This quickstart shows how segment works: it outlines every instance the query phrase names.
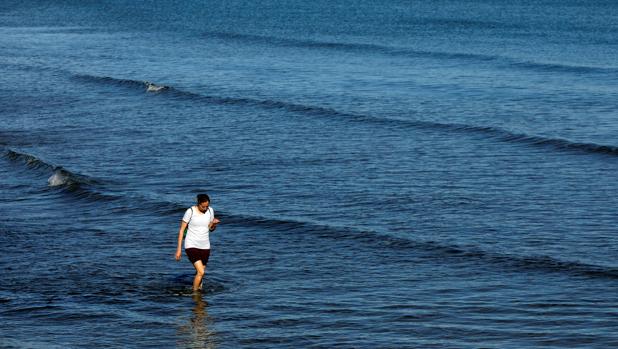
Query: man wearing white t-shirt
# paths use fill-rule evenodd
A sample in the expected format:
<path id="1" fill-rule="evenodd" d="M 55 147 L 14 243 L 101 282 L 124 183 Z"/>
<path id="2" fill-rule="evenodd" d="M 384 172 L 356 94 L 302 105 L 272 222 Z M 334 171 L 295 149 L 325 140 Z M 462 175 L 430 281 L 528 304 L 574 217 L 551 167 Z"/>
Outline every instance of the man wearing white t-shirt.
<path id="1" fill-rule="evenodd" d="M 186 210 L 181 222 L 178 237 L 178 245 L 175 258 L 178 262 L 181 258 L 181 246 L 185 230 L 187 230 L 185 241 L 185 252 L 196 270 L 196 274 L 193 283 L 193 291 L 200 290 L 202 281 L 210 254 L 210 248 L 209 233 L 215 230 L 217 225 L 221 221 L 214 217 L 214 211 L 210 204 L 210 199 L 208 195 L 200 193 L 197 197 L 197 204 Z"/>

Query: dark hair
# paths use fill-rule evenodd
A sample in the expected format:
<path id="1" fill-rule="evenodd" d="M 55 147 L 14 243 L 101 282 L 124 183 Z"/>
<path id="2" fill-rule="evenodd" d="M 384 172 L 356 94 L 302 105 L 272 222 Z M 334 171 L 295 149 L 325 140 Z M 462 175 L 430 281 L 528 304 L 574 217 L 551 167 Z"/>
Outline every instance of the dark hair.
<path id="1" fill-rule="evenodd" d="M 206 194 L 198 194 L 197 197 L 197 203 L 200 204 L 204 202 L 210 202 L 210 199 L 208 195 Z"/>

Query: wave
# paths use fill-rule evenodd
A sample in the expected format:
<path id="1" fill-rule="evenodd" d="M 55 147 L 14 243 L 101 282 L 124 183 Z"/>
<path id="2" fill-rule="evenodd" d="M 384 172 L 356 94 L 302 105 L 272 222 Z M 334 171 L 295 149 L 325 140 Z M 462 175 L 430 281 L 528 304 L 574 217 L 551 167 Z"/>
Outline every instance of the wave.
<path id="1" fill-rule="evenodd" d="M 506 254 L 481 250 L 473 246 L 458 246 L 441 242 L 416 240 L 391 235 L 390 233 L 344 226 L 336 226 L 292 219 L 257 216 L 218 211 L 217 215 L 227 227 L 253 228 L 260 228 L 267 231 L 285 234 L 311 234 L 312 238 L 341 241 L 348 240 L 382 249 L 413 250 L 424 252 L 428 254 L 428 258 L 433 258 L 440 261 L 461 262 L 477 262 L 487 265 L 505 269 L 538 271 L 552 273 L 560 273 L 577 276 L 596 278 L 618 279 L 618 268 L 591 264 L 574 261 L 566 261 L 543 255 L 538 256 Z M 186 206 L 176 203 L 159 200 L 151 206 L 158 212 L 179 216 L 186 210 Z"/>
<path id="2" fill-rule="evenodd" d="M 246 215 L 218 211 L 218 216 L 224 221 L 226 226 L 248 228 L 261 228 L 265 230 L 288 234 L 292 233 L 301 234 L 311 233 L 313 237 L 323 239 L 349 240 L 386 249 L 409 249 L 423 251 L 437 259 L 456 261 L 477 261 L 489 265 L 496 265 L 507 268 L 567 273 L 572 275 L 618 279 L 618 268 L 595 265 L 571 261 L 563 261 L 547 256 L 516 256 L 484 251 L 474 247 L 465 247 L 445 244 L 440 242 L 414 240 L 390 235 L 382 232 L 343 226 L 336 226 L 289 219 Z M 108 200 L 125 200 L 131 203 L 122 206 L 124 213 L 136 210 L 131 208 L 135 198 L 118 195 L 102 194 L 101 189 L 104 184 L 93 178 L 74 173 L 40 159 L 32 155 L 9 149 L 4 156 L 10 160 L 24 163 L 29 168 L 53 171 L 50 181 L 56 176 L 60 178 L 57 185 L 66 189 L 68 194 L 93 201 Z M 164 215 L 181 215 L 187 206 L 177 203 L 158 199 L 149 204 L 152 211 Z M 141 197 L 140 201 L 148 201 L 148 197 Z"/>
<path id="3" fill-rule="evenodd" d="M 182 98 L 195 101 L 201 101 L 215 104 L 228 105 L 241 105 L 259 107 L 267 109 L 284 109 L 289 111 L 320 115 L 335 115 L 364 118 L 366 116 L 340 112 L 333 109 L 272 100 L 263 100 L 248 98 L 205 95 L 181 90 L 170 86 L 160 85 L 166 87 L 161 91 L 168 95 L 177 98 Z M 129 87 L 146 90 L 151 83 L 147 81 L 121 79 L 110 77 L 103 77 L 88 75 L 74 75 L 75 78 L 83 81 L 97 83 Z"/>
<path id="4" fill-rule="evenodd" d="M 117 196 L 106 194 L 95 188 L 104 186 L 100 180 L 87 176 L 75 173 L 64 168 L 41 159 L 33 155 L 8 148 L 2 156 L 11 161 L 24 164 L 27 168 L 41 171 L 51 174 L 47 181 L 48 187 L 61 189 L 75 194 L 81 198 L 89 198 L 97 200 L 118 200 Z"/>
<path id="5" fill-rule="evenodd" d="M 552 63 L 535 62 L 497 55 L 473 53 L 435 51 L 420 50 L 404 47 L 396 47 L 374 44 L 316 41 L 317 40 L 286 38 L 226 32 L 206 32 L 203 37 L 245 42 L 253 44 L 258 43 L 287 47 L 312 48 L 327 49 L 354 52 L 358 51 L 414 58 L 431 58 L 449 60 L 460 60 L 476 62 L 486 62 L 490 61 L 520 69 L 561 73 L 581 73 L 602 74 L 618 72 L 618 68 L 612 67 L 601 67 Z"/>
<path id="6" fill-rule="evenodd" d="M 572 275 L 618 279 L 618 268 L 595 265 L 571 261 L 563 261 L 547 256 L 526 256 L 508 255 L 485 251 L 472 247 L 464 247 L 445 244 L 433 241 L 420 241 L 397 237 L 385 233 L 348 227 L 337 227 L 309 222 L 242 215 L 230 215 L 220 214 L 226 225 L 239 225 L 245 227 L 259 227 L 284 233 L 294 233 L 305 234 L 309 231 L 315 238 L 326 239 L 334 239 L 338 240 L 349 239 L 381 248 L 408 249 L 418 250 L 431 253 L 434 258 L 442 260 L 477 261 L 482 262 L 487 265 L 497 265 L 507 268 L 533 270 L 539 270 L 549 272 L 567 273 Z"/>
<path id="7" fill-rule="evenodd" d="M 427 26 L 425 25 L 432 25 L 450 28 L 468 28 L 491 29 L 499 28 L 502 29 L 508 28 L 509 29 L 520 29 L 523 27 L 517 24 L 492 21 L 475 20 L 452 18 L 425 18 L 421 19 L 419 18 L 412 21 L 408 20 L 398 22 L 404 24 Z"/>
<path id="8" fill-rule="evenodd" d="M 507 59 L 503 58 L 506 62 L 512 66 L 532 70 L 543 72 L 569 73 L 582 74 L 598 74 L 617 73 L 618 69 L 611 67 L 599 67 L 578 65 L 574 65 L 555 63 L 550 63 L 527 61 L 519 61 L 512 59 Z"/>
<path id="9" fill-rule="evenodd" d="M 36 169 L 49 169 L 53 170 L 59 167 L 52 164 L 44 161 L 34 156 L 29 154 L 16 151 L 12 149 L 8 149 L 4 155 L 4 157 L 10 160 L 15 161 L 20 161 L 27 165 L 28 167 Z"/>
<path id="10" fill-rule="evenodd" d="M 591 143 L 575 142 L 570 140 L 559 138 L 551 138 L 533 135 L 521 134 L 511 132 L 497 127 L 475 126 L 456 124 L 446 124 L 434 123 L 434 127 L 440 127 L 450 129 L 454 131 L 479 133 L 488 135 L 497 140 L 510 143 L 515 143 L 538 147 L 549 147 L 559 151 L 573 151 L 598 154 L 613 155 L 618 155 L 618 146 Z"/>
<path id="11" fill-rule="evenodd" d="M 286 233 L 296 232 L 304 234 L 310 231 L 312 235 L 321 239 L 352 239 L 359 242 L 382 248 L 413 249 L 431 253 L 434 258 L 441 260 L 451 260 L 478 261 L 488 265 L 498 265 L 502 267 L 517 269 L 538 270 L 549 272 L 567 273 L 572 275 L 618 279 L 618 268 L 590 264 L 573 261 L 563 261 L 547 256 L 525 256 L 509 255 L 485 251 L 472 247 L 464 247 L 445 244 L 433 241 L 420 241 L 397 237 L 384 233 L 347 227 L 336 227 L 314 223 L 289 220 L 274 219 L 262 217 L 238 216 L 224 217 L 226 224 L 236 224 L 244 226 L 261 227 Z"/>
<path id="12" fill-rule="evenodd" d="M 224 32 L 206 32 L 204 36 L 220 39 L 241 41 L 251 43 L 259 43 L 270 44 L 285 47 L 316 48 L 355 52 L 369 52 L 414 58 L 421 58 L 425 57 L 430 58 L 457 59 L 474 59 L 484 61 L 498 60 L 500 56 L 477 54 L 418 50 L 402 47 L 395 47 L 373 44 L 356 43 L 334 42 L 319 41 L 304 39 L 283 38 L 277 37 Z"/>
<path id="13" fill-rule="evenodd" d="M 514 133 L 498 127 L 478 126 L 453 123 L 444 123 L 421 120 L 409 120 L 379 117 L 370 115 L 343 112 L 330 108 L 298 104 L 281 101 L 206 95 L 190 92 L 163 85 L 155 85 L 146 81 L 119 79 L 111 77 L 102 77 L 87 75 L 79 75 L 75 78 L 91 82 L 131 87 L 146 90 L 150 85 L 166 87 L 160 91 L 178 98 L 183 98 L 193 101 L 224 105 L 234 105 L 249 106 L 273 110 L 282 110 L 314 116 L 322 117 L 326 116 L 344 118 L 350 121 L 395 126 L 399 128 L 404 127 L 429 129 L 434 130 L 445 130 L 453 132 L 482 134 L 503 142 L 524 144 L 537 147 L 552 148 L 559 151 L 572 151 L 610 155 L 618 155 L 618 146 L 577 142 L 559 138 L 549 138 L 540 136 Z"/>
<path id="14" fill-rule="evenodd" d="M 102 77 L 80 74 L 76 74 L 78 75 L 73 75 L 73 78 L 78 80 L 99 82 L 108 83 L 112 83 L 118 85 L 122 85 L 130 87 L 137 88 L 141 89 L 147 92 L 161 92 L 169 89 L 169 86 L 162 85 L 158 85 L 149 81 L 144 80 L 144 81 L 125 79 L 119 79 L 111 77 Z"/>

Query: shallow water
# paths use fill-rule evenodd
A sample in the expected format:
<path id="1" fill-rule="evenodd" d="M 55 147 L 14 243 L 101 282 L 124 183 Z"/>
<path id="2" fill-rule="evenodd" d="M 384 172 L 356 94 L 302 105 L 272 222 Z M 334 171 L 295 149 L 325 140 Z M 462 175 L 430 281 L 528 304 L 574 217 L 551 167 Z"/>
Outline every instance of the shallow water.
<path id="1" fill-rule="evenodd" d="M 116 1 L 93 5 L 70 1 L 52 4 L 32 1 L 0 4 L 0 89 L 0 236 L 2 277 L 0 283 L 0 347 L 265 347 L 606 348 L 618 346 L 618 242 L 616 233 L 618 128 L 617 10 L 613 2 L 418 2 L 243 2 L 170 4 Z M 208 192 L 222 223 L 212 237 L 213 248 L 203 295 L 191 295 L 192 268 L 185 256 L 179 264 L 173 261 L 179 220 L 198 192 Z"/>

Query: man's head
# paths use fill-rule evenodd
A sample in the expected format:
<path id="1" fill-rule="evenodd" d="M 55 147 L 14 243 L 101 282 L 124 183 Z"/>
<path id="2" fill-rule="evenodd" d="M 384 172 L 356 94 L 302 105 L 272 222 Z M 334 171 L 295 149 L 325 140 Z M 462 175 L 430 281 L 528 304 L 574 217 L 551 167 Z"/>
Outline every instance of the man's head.
<path id="1" fill-rule="evenodd" d="M 208 195 L 206 194 L 198 194 L 197 197 L 197 205 L 199 209 L 203 212 L 204 212 L 208 209 L 210 201 L 210 199 Z"/>

